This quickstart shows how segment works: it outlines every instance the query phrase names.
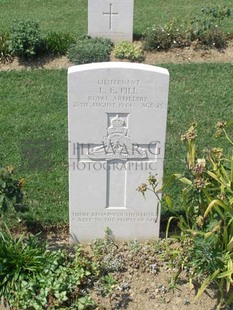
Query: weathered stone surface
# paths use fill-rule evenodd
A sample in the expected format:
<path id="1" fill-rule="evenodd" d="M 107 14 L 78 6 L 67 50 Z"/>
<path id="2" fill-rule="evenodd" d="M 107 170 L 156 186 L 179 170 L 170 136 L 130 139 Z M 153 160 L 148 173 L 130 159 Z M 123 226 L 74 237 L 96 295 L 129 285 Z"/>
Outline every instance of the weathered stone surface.
<path id="1" fill-rule="evenodd" d="M 126 240 L 133 239 L 144 240 L 159 236 L 160 210 L 160 205 L 152 193 L 148 193 L 145 200 L 135 189 L 148 178 L 149 174 L 157 174 L 157 178 L 161 180 L 163 173 L 163 168 L 166 128 L 169 74 L 166 69 L 148 65 L 114 62 L 116 63 L 100 63 L 76 66 L 69 68 L 68 77 L 69 121 L 69 186 L 70 208 L 70 233 L 73 241 L 87 241 L 95 238 L 104 237 L 105 229 L 109 227 L 117 239 Z"/>
<path id="2" fill-rule="evenodd" d="M 115 43 L 122 41 L 133 41 L 133 18 L 134 0 L 88 0 L 88 34 L 93 37 L 102 37 L 111 39 Z"/>

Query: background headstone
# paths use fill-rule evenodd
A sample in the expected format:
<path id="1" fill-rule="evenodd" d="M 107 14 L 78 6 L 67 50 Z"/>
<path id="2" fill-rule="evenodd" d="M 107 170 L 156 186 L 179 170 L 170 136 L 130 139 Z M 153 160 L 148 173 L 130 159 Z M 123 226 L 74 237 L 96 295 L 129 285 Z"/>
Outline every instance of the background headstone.
<path id="1" fill-rule="evenodd" d="M 105 229 L 109 227 L 118 240 L 124 240 L 135 239 L 144 240 L 159 236 L 160 212 L 160 206 L 154 195 L 150 192 L 144 200 L 141 194 L 135 189 L 148 178 L 149 173 L 156 174 L 158 179 L 162 179 L 166 128 L 169 72 L 165 69 L 149 65 L 111 62 L 82 65 L 70 67 L 68 73 L 69 131 L 69 190 L 70 230 L 72 241 L 88 241 L 92 239 L 104 237 Z"/>
<path id="2" fill-rule="evenodd" d="M 88 34 L 92 37 L 102 37 L 111 39 L 115 43 L 122 41 L 128 41 L 132 42 L 133 38 L 133 18 L 134 0 L 88 0 Z"/>

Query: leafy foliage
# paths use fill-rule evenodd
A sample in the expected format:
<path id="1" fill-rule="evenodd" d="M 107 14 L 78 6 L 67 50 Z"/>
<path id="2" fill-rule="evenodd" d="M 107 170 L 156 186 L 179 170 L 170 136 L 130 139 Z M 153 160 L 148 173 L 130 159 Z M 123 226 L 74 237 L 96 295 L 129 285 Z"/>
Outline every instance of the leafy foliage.
<path id="1" fill-rule="evenodd" d="M 125 41 L 117 44 L 114 48 L 113 52 L 115 57 L 121 59 L 127 59 L 131 61 L 135 61 L 139 62 L 143 60 L 144 59 L 143 55 L 143 51 L 141 47 L 133 43 L 126 41 Z"/>
<path id="2" fill-rule="evenodd" d="M 78 309 L 91 309 L 94 304 L 90 297 L 83 295 L 81 288 L 86 282 L 88 278 L 98 273 L 98 266 L 85 256 L 85 254 L 79 246 L 76 250 L 73 258 L 71 261 L 64 251 L 56 251 L 52 252 L 48 250 L 45 244 L 41 244 L 37 236 L 26 238 L 22 235 L 21 237 L 17 238 L 12 235 L 6 227 L 0 231 L 0 294 L 9 306 L 19 309 L 50 309 L 59 308 L 73 303 L 80 306 Z"/>
<path id="3" fill-rule="evenodd" d="M 195 16 L 183 21 L 174 20 L 168 23 L 163 26 L 154 26 L 147 28 L 144 34 L 144 48 L 149 51 L 156 50 L 166 50 L 175 47 L 181 47 L 190 45 L 194 40 L 197 44 L 209 47 L 224 48 L 227 44 L 226 37 L 221 28 L 221 24 L 222 20 L 231 16 L 231 12 L 229 8 L 223 7 L 218 6 L 218 7 L 209 8 L 205 8 L 201 9 L 201 16 L 199 13 Z"/>
<path id="4" fill-rule="evenodd" d="M 194 16 L 187 25 L 186 36 L 192 41 L 197 41 L 201 44 L 208 47 L 224 48 L 227 44 L 225 35 L 221 29 L 221 24 L 222 20 L 231 16 L 231 12 L 229 8 L 218 6 L 217 7 L 207 8 L 201 8 L 201 15 Z"/>
<path id="5" fill-rule="evenodd" d="M 210 47 L 214 47 L 219 49 L 224 48 L 227 46 L 227 41 L 226 36 L 222 31 L 220 28 L 216 27 L 215 29 L 209 30 L 206 31 L 201 38 L 201 41 L 204 46 Z"/>
<path id="6" fill-rule="evenodd" d="M 103 296 L 111 295 L 112 294 L 117 283 L 113 276 L 110 274 L 108 274 L 103 276 L 97 281 L 96 286 L 98 294 L 101 294 Z"/>
<path id="7" fill-rule="evenodd" d="M 45 36 L 44 41 L 44 42 L 46 53 L 46 54 L 59 55 L 65 55 L 67 52 L 70 45 L 75 43 L 75 39 L 69 34 L 68 33 L 56 32 L 50 32 Z"/>
<path id="8" fill-rule="evenodd" d="M 9 42 L 12 53 L 20 58 L 26 59 L 31 58 L 36 56 L 41 52 L 42 48 L 42 37 L 38 22 L 34 20 L 28 20 L 24 21 L 14 21 L 12 28 L 10 29 L 10 33 Z"/>
<path id="9" fill-rule="evenodd" d="M 9 46 L 9 34 L 6 32 L 2 32 L 4 33 L 0 33 L 0 62 L 6 63 L 12 61 L 13 57 Z"/>
<path id="10" fill-rule="evenodd" d="M 186 39 L 186 37 L 183 30 L 177 20 L 176 22 L 175 20 L 168 23 L 163 26 L 154 26 L 147 28 L 147 29 L 144 34 L 144 38 L 143 43 L 144 49 L 150 51 L 156 50 L 158 51 L 163 50 L 167 50 L 173 47 L 181 47 L 189 45 L 189 43 Z"/>
<path id="11" fill-rule="evenodd" d="M 28 206 L 23 204 L 23 196 L 22 187 L 23 187 L 25 183 L 25 179 L 21 178 L 19 179 L 15 179 L 13 175 L 14 173 L 14 167 L 10 166 L 8 166 L 8 167 L 0 169 L 0 205 L 3 212 L 7 211 L 10 205 L 14 205 L 13 206 L 17 212 L 18 211 L 24 212 L 28 210 Z"/>
<path id="12" fill-rule="evenodd" d="M 169 219 L 167 229 L 167 235 L 171 221 L 176 220 L 181 233 L 178 239 L 189 241 L 189 252 L 185 251 L 187 247 L 181 249 L 181 254 L 177 252 L 177 257 L 183 257 L 179 260 L 179 271 L 185 266 L 190 267 L 190 280 L 194 279 L 198 279 L 201 286 L 197 294 L 198 298 L 211 283 L 215 283 L 218 287 L 220 294 L 220 306 L 225 301 L 228 306 L 233 299 L 232 287 L 233 285 L 233 183 L 233 157 L 232 150 L 233 142 L 227 131 L 233 122 L 217 122 L 217 135 L 224 135 L 230 145 L 231 149 L 230 153 L 220 148 L 205 149 L 199 157 L 197 153 L 196 139 L 197 137 L 196 125 L 194 122 L 189 129 L 180 139 L 187 144 L 186 172 L 183 174 L 176 174 L 172 175 L 162 188 L 158 189 L 155 176 L 151 184 L 151 176 L 147 183 L 142 185 L 137 189 L 144 195 L 148 189 L 155 193 L 157 197 L 159 192 L 164 191 L 169 183 L 174 181 L 179 181 L 183 186 L 181 192 L 181 196 L 183 215 L 176 213 L 174 204 L 169 196 L 164 192 L 165 199 L 170 210 L 174 215 Z"/>
<path id="13" fill-rule="evenodd" d="M 5 228 L 6 232 L 1 229 L 0 234 L 0 264 L 1 268 L 0 279 L 0 290 L 1 294 L 7 298 L 11 295 L 12 290 L 18 291 L 22 282 L 26 281 L 35 274 L 43 271 L 44 265 L 46 262 L 46 258 L 44 254 L 44 248 L 42 248 L 35 238 L 28 237 L 30 238 L 25 243 L 23 235 L 18 239 L 13 236 L 8 229 L 6 225 Z"/>
<path id="14" fill-rule="evenodd" d="M 85 36 L 77 41 L 75 44 L 71 45 L 71 46 L 68 51 L 68 57 L 73 63 L 78 64 L 82 64 L 96 62 L 101 62 L 108 61 L 110 60 L 110 56 L 112 45 L 111 41 L 109 39 L 97 38 L 92 38 Z"/>
<path id="15" fill-rule="evenodd" d="M 115 238 L 112 232 L 108 227 L 105 231 L 105 238 L 103 239 L 98 239 L 93 242 L 91 246 L 96 259 L 97 259 L 100 265 L 99 264 L 100 271 L 104 274 L 111 272 L 118 272 L 123 270 L 124 268 L 124 263 L 123 258 L 122 256 L 118 254 L 118 247 L 115 241 Z"/>

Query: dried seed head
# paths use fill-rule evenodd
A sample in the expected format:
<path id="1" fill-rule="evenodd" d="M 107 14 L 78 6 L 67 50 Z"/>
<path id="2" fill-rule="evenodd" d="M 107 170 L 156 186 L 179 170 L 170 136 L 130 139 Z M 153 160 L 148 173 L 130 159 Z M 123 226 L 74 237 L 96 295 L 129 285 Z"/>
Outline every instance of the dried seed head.
<path id="1" fill-rule="evenodd" d="M 194 187 L 199 188 L 197 189 L 205 188 L 207 184 L 207 182 L 202 178 L 197 178 L 195 179 L 193 185 L 194 183 Z"/>
<path id="2" fill-rule="evenodd" d="M 26 184 L 26 180 L 24 178 L 20 178 L 18 182 L 18 186 L 21 187 L 22 187 Z"/>
<path id="3" fill-rule="evenodd" d="M 215 127 L 216 127 L 217 131 L 216 129 L 216 133 L 215 136 L 218 137 L 222 136 L 223 135 L 223 131 L 227 124 L 227 122 L 225 121 L 218 121 Z"/>
<path id="4" fill-rule="evenodd" d="M 155 185 L 157 181 L 156 177 L 154 175 L 150 175 L 148 179 L 148 183 L 151 185 Z"/>
<path id="5" fill-rule="evenodd" d="M 212 150 L 211 151 L 214 156 L 220 159 L 221 157 L 222 159 L 223 153 L 223 149 L 221 148 L 212 148 Z"/>
<path id="6" fill-rule="evenodd" d="M 140 193 L 145 193 L 147 189 L 147 184 L 146 183 L 142 183 L 137 189 L 137 191 L 142 192 Z"/>
<path id="7" fill-rule="evenodd" d="M 183 142 L 187 141 L 191 141 L 196 140 L 194 139 L 198 136 L 197 135 L 196 129 L 197 125 L 196 123 L 192 123 L 190 127 L 186 133 L 182 135 L 181 136 L 181 141 Z"/>
<path id="8" fill-rule="evenodd" d="M 204 173 L 206 165 L 206 163 L 205 159 L 199 159 L 198 158 L 197 163 L 193 169 L 193 170 L 195 174 L 200 176 L 201 175 Z"/>
<path id="9" fill-rule="evenodd" d="M 13 167 L 15 166 L 7 166 L 6 168 L 7 172 L 11 174 L 14 173 L 15 168 Z"/>
<path id="10" fill-rule="evenodd" d="M 222 129 L 226 127 L 227 122 L 225 121 L 218 121 L 216 125 L 217 130 L 218 129 Z"/>

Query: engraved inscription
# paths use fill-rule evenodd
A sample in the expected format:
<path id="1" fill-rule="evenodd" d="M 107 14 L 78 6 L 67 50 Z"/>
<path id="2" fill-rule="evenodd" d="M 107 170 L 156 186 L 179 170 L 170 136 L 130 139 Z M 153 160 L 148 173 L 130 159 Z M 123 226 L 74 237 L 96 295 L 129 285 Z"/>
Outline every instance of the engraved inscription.
<path id="1" fill-rule="evenodd" d="M 135 108 L 136 103 L 138 108 L 147 109 L 164 109 L 165 107 L 164 102 L 152 102 L 149 98 L 145 96 L 140 94 L 140 88 L 141 80 L 97 80 L 96 94 L 92 95 L 88 95 L 79 102 L 74 102 L 73 105 L 74 108 L 96 108 L 123 109 L 127 108 L 131 109 Z"/>
<path id="2" fill-rule="evenodd" d="M 113 211 L 115 212 L 108 211 L 110 212 L 74 212 L 71 214 L 72 220 L 73 221 L 81 223 L 88 223 L 86 222 L 93 223 L 106 223 L 110 222 L 121 223 L 142 223 L 157 222 L 158 216 L 158 207 L 156 211 L 156 212 L 121 212 Z"/>
<path id="3" fill-rule="evenodd" d="M 118 89 L 114 87 L 101 87 L 100 86 L 99 91 L 101 94 L 105 94 L 109 93 L 112 94 L 116 94 L 133 95 L 137 93 L 137 92 L 135 87 L 122 87 Z"/>
<path id="4" fill-rule="evenodd" d="M 125 86 L 127 87 L 134 86 L 134 87 L 139 85 L 140 84 L 140 80 L 98 80 L 98 84 L 101 85 L 112 85 L 117 86 L 115 85 Z"/>
<path id="5" fill-rule="evenodd" d="M 99 159 L 109 160 L 116 159 L 125 160 L 138 158 L 136 159 L 142 159 L 147 158 L 146 150 L 138 146 L 131 143 L 131 138 L 128 134 L 128 128 L 127 124 L 129 115 L 119 117 L 119 114 L 115 115 L 113 118 L 111 114 L 108 114 L 108 120 L 109 126 L 107 129 L 107 136 L 103 136 L 103 144 L 94 148 L 89 150 L 88 155 L 92 160 Z"/>

